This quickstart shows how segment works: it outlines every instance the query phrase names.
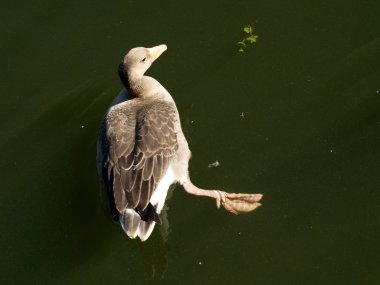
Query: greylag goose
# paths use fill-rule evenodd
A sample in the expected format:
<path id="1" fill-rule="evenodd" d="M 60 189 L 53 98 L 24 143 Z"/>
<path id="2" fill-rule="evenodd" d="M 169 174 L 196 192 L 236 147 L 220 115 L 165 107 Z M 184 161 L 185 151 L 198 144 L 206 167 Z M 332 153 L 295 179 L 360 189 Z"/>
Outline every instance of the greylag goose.
<path id="1" fill-rule="evenodd" d="M 192 183 L 189 176 L 188 165 L 191 154 L 188 144 L 181 128 L 179 115 L 175 102 L 167 90 L 155 79 L 144 74 L 154 61 L 168 48 L 165 44 L 150 48 L 138 47 L 132 49 L 128 52 L 119 66 L 118 72 L 124 88 L 115 100 L 106 115 L 101 128 L 98 144 L 98 171 L 109 193 L 111 209 L 115 219 L 120 221 L 122 228 L 131 239 L 138 237 L 143 241 L 147 240 L 151 234 L 156 223 L 160 223 L 160 213 L 164 205 L 169 186 L 174 183 L 180 183 L 186 192 L 194 195 L 215 198 L 218 209 L 222 205 L 227 210 L 235 214 L 252 211 L 260 205 L 261 194 L 241 194 L 229 193 L 218 190 L 207 190 L 199 188 Z"/>

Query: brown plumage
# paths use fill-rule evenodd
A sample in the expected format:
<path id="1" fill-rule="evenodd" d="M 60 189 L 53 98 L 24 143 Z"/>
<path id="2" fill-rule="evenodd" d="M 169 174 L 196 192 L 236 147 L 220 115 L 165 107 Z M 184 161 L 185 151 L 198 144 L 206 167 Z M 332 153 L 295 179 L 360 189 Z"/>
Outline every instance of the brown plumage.
<path id="1" fill-rule="evenodd" d="M 176 119 L 176 108 L 174 104 L 166 102 L 154 100 L 141 102 L 143 101 L 136 99 L 115 106 L 107 115 L 107 124 L 106 136 L 109 142 L 107 166 L 110 180 L 112 172 L 113 176 L 114 197 L 117 210 L 121 212 L 129 206 L 142 212 L 146 208 L 153 193 L 158 183 L 167 169 L 169 160 L 178 150 L 178 146 L 174 124 Z"/>
<path id="2" fill-rule="evenodd" d="M 159 215 L 163 207 L 169 186 L 178 181 L 188 193 L 199 196 L 207 196 L 216 199 L 217 207 L 222 204 L 226 210 L 236 214 L 251 211 L 260 205 L 261 194 L 232 194 L 217 190 L 205 190 L 197 187 L 191 183 L 188 172 L 188 164 L 191 154 L 185 137 L 182 131 L 177 108 L 172 97 L 164 87 L 155 79 L 144 75 L 154 60 L 158 58 L 166 49 L 165 44 L 151 48 L 135 48 L 128 52 L 119 66 L 119 76 L 125 88 L 114 101 L 105 118 L 102 125 L 98 143 L 98 170 L 108 191 L 112 213 L 115 219 L 119 219 L 122 227 L 129 237 L 133 238 L 137 236 L 143 241 L 147 239 L 152 232 L 156 222 L 160 223 Z"/>

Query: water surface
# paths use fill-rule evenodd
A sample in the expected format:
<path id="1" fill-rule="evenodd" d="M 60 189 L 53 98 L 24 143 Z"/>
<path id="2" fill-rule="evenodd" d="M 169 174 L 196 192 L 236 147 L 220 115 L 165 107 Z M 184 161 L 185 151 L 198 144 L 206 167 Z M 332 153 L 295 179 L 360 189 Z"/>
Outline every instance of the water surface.
<path id="1" fill-rule="evenodd" d="M 1 284 L 105 284 L 146 284 L 154 282 L 165 284 L 379 284 L 380 182 L 379 176 L 380 142 L 380 4 L 375 1 L 286 2 L 282 1 L 201 1 L 186 3 L 127 1 L 70 3 L 56 0 L 2 3 L 1 79 L 1 166 L 2 189 L 0 200 Z M 162 43 L 168 44 L 168 50 L 147 72 L 158 79 L 173 95 L 180 111 L 184 130 L 193 153 L 190 169 L 192 180 L 200 186 L 235 192 L 264 193 L 264 206 L 253 213 L 237 217 L 215 207 L 215 201 L 189 196 L 177 185 L 167 204 L 168 229 L 157 229 L 146 243 L 129 240 L 108 215 L 104 194 L 97 177 L 95 162 L 97 133 L 104 112 L 121 87 L 116 71 L 118 63 L 129 49 L 136 46 L 152 46 Z M 247 24 L 254 24 L 259 38 L 257 45 L 240 54 L 235 43 L 245 37 L 242 30 Z M 221 163 L 218 168 L 207 168 L 216 159 Z"/>

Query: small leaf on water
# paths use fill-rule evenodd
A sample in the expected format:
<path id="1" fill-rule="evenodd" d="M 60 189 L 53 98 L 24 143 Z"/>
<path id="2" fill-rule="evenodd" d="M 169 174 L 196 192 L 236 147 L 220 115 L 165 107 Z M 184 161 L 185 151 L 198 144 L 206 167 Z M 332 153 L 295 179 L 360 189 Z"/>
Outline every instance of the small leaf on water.
<path id="1" fill-rule="evenodd" d="M 236 43 L 239 45 L 240 45 L 245 48 L 247 47 L 246 42 L 245 44 L 244 40 Z"/>
<path id="2" fill-rule="evenodd" d="M 244 32 L 248 34 L 251 34 L 252 32 L 252 26 L 249 25 L 249 26 L 244 27 Z"/>
<path id="3" fill-rule="evenodd" d="M 240 47 L 239 52 L 243 52 L 245 51 L 241 48 Z"/>
<path id="4" fill-rule="evenodd" d="M 255 36 L 250 36 L 245 39 L 251 43 L 255 43 L 257 41 Z"/>

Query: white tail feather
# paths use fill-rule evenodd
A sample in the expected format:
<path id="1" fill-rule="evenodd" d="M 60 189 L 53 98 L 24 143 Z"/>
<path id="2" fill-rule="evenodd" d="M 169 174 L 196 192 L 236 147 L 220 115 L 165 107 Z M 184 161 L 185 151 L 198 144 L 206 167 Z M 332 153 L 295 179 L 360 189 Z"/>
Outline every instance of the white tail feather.
<path id="1" fill-rule="evenodd" d="M 147 240 L 151 234 L 153 230 L 156 223 L 153 221 L 146 222 L 141 220 L 140 216 L 134 209 L 126 208 L 119 216 L 120 223 L 124 231 L 131 239 L 135 239 L 137 236 L 143 241 Z M 174 174 L 170 166 L 166 173 L 162 179 L 161 179 L 150 200 L 150 202 L 155 208 L 157 213 L 160 213 L 164 205 L 169 187 L 175 180 Z"/>
<path id="2" fill-rule="evenodd" d="M 138 213 L 137 213 L 132 209 L 127 209 L 122 212 L 119 217 L 120 221 L 120 223 L 124 231 L 131 239 L 135 239 L 137 236 L 143 241 L 147 240 L 151 234 L 154 228 L 156 222 L 152 221 L 146 222 L 141 220 L 141 218 Z"/>

